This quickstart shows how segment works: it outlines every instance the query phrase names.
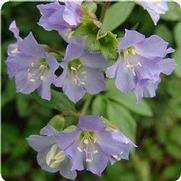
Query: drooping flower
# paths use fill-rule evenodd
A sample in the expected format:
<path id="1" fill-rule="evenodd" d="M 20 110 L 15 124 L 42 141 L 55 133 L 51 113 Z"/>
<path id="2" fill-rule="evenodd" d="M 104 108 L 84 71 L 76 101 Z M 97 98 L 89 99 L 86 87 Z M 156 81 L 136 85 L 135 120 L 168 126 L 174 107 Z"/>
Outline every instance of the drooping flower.
<path id="1" fill-rule="evenodd" d="M 78 124 L 76 129 L 71 132 L 62 132 L 57 134 L 56 138 L 58 146 L 71 158 L 72 162 L 72 170 L 81 170 L 86 169 L 90 171 L 95 174 L 99 175 L 103 172 L 107 165 L 109 161 L 112 162 L 122 159 L 128 159 L 129 150 L 136 146 L 127 138 L 127 137 L 115 129 L 111 129 L 105 125 L 99 116 L 81 116 Z"/>
<path id="2" fill-rule="evenodd" d="M 168 7 L 167 2 L 166 0 L 137 0 L 137 3 L 143 7 L 143 8 L 147 10 L 151 17 L 155 25 L 156 25 L 159 19 L 160 19 L 160 15 L 163 14 L 165 14 L 166 11 L 168 11 Z"/>
<path id="3" fill-rule="evenodd" d="M 71 168 L 71 160 L 65 155 L 64 151 L 59 148 L 56 141 L 55 137 L 58 133 L 52 126 L 48 125 L 41 129 L 40 131 L 40 135 L 32 135 L 27 138 L 27 140 L 29 144 L 34 150 L 38 152 L 37 157 L 37 161 L 39 165 L 43 170 L 54 173 L 57 172 L 58 172 L 65 178 L 74 180 L 75 179 L 77 175 L 76 171 L 72 171 Z"/>
<path id="4" fill-rule="evenodd" d="M 71 29 L 76 27 L 80 23 L 80 19 L 82 15 L 81 5 L 82 1 L 81 0 L 79 1 L 66 1 L 64 5 L 59 3 L 59 2 L 50 3 L 46 4 L 42 4 L 37 6 L 40 11 L 41 15 L 42 15 L 40 19 L 38 24 L 42 26 L 45 29 L 49 31 L 54 30 L 58 31 L 61 36 L 66 40 L 69 41 L 69 34 L 71 31 Z"/>
<path id="5" fill-rule="evenodd" d="M 165 58 L 166 55 L 174 51 L 172 48 L 168 48 L 168 43 L 166 42 L 158 36 L 154 35 L 146 39 L 145 36 L 135 31 L 126 30 L 125 36 L 120 40 L 118 48 L 119 53 L 119 57 L 115 64 L 108 68 L 106 72 L 107 77 L 112 78 L 116 77 L 115 83 L 118 89 L 125 93 L 129 91 L 133 91 L 136 95 L 137 101 L 141 100 L 144 97 L 155 97 L 155 92 L 160 82 L 160 74 L 163 73 L 167 75 L 171 74 L 174 69 L 176 65 L 175 60 L 169 58 Z"/>
<path id="6" fill-rule="evenodd" d="M 63 69 L 63 73 L 56 79 L 55 84 L 58 87 L 62 87 L 64 92 L 69 98 L 71 101 L 75 102 L 79 101 L 84 95 L 87 92 L 91 94 L 95 94 L 105 89 L 104 82 L 104 77 L 103 73 L 99 70 L 99 68 L 103 68 L 107 66 L 107 64 L 103 57 L 98 53 L 92 52 L 85 50 L 82 44 L 78 44 L 70 43 L 67 47 L 65 54 L 65 56 L 61 64 L 61 65 Z"/>
<path id="7" fill-rule="evenodd" d="M 39 92 L 42 98 L 49 100 L 51 96 L 50 91 L 50 87 L 51 85 L 54 81 L 55 77 L 54 73 L 55 71 L 58 67 L 59 66 L 55 58 L 45 52 L 41 45 L 38 44 L 34 37 L 32 33 L 29 33 L 29 35 L 23 39 L 19 36 L 19 31 L 16 25 L 15 21 L 13 21 L 10 26 L 9 28 L 11 32 L 13 32 L 14 35 L 17 40 L 17 42 L 13 44 L 10 44 L 8 48 L 8 57 L 6 63 L 9 76 L 11 78 L 15 77 L 16 88 L 17 92 L 20 92 L 25 94 L 29 94 L 35 90 L 38 89 Z"/>

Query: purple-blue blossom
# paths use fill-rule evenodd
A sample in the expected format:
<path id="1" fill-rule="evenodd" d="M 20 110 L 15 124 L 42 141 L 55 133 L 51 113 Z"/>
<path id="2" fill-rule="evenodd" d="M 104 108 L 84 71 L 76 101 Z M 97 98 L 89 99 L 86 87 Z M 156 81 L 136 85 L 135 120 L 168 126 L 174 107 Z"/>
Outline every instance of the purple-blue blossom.
<path id="1" fill-rule="evenodd" d="M 42 4 L 37 6 L 42 16 L 41 16 L 38 24 L 42 26 L 45 29 L 49 31 L 54 30 L 58 31 L 61 36 L 66 40 L 68 41 L 69 37 L 69 33 L 71 32 L 72 28 L 75 28 L 80 23 L 80 19 L 83 13 L 82 14 L 81 5 L 82 1 L 65 1 L 65 4 L 60 4 L 59 2 L 55 2 L 46 4 Z"/>
<path id="2" fill-rule="evenodd" d="M 91 51 L 84 49 L 84 45 L 77 43 L 69 43 L 66 49 L 65 55 L 63 60 L 61 64 L 61 66 L 63 69 L 63 73 L 56 79 L 55 84 L 58 87 L 62 87 L 63 91 L 69 98 L 71 101 L 75 102 L 79 101 L 84 95 L 87 92 L 91 94 L 95 94 L 105 89 L 104 78 L 103 72 L 101 72 L 100 68 L 104 68 L 107 66 L 107 62 L 104 59 L 100 53 L 91 52 Z"/>
<path id="3" fill-rule="evenodd" d="M 19 36 L 19 30 L 16 26 L 16 24 L 14 20 L 9 27 L 11 33 L 12 31 L 14 35 L 17 40 L 17 42 L 9 45 L 8 48 L 8 57 L 6 61 L 7 68 L 8 74 L 10 78 L 15 78 L 16 87 L 16 91 L 19 92 L 26 94 L 30 94 L 32 92 L 37 89 L 40 94 L 42 98 L 49 100 L 50 100 L 51 96 L 50 87 L 51 85 L 54 81 L 56 76 L 54 74 L 59 65 L 54 57 L 45 52 L 41 45 L 37 43 L 32 33 L 29 33 L 29 35 L 23 39 Z"/>
<path id="4" fill-rule="evenodd" d="M 169 76 L 175 68 L 176 64 L 174 59 L 169 58 L 165 58 L 166 55 L 174 51 L 172 48 L 168 48 L 168 43 L 158 36 L 157 35 L 153 35 L 146 39 L 145 36 L 135 31 L 126 30 L 124 37 L 120 39 L 118 49 L 119 57 L 115 64 L 109 67 L 106 72 L 107 77 L 111 78 L 115 78 L 115 82 L 116 86 L 121 92 L 126 93 L 131 90 L 136 95 L 137 101 L 141 100 L 144 97 L 155 97 L 155 92 L 161 80 L 160 78 L 160 74 L 163 73 Z"/>
<path id="5" fill-rule="evenodd" d="M 82 116 L 79 118 L 79 122 L 76 128 L 70 132 L 61 132 L 56 135 L 57 144 L 65 153 L 67 155 L 71 158 L 72 162 L 72 170 L 83 170 L 85 169 L 95 174 L 100 176 L 105 169 L 108 163 L 109 162 L 113 163 L 118 160 L 123 159 L 128 159 L 129 151 L 136 146 L 132 141 L 119 131 L 113 128 L 109 127 L 103 122 L 99 116 Z"/>
<path id="6" fill-rule="evenodd" d="M 37 157 L 37 161 L 40 167 L 44 170 L 53 173 L 58 172 L 65 178 L 74 180 L 75 179 L 77 175 L 76 171 L 72 171 L 71 168 L 71 160 L 65 155 L 64 151 L 59 148 L 58 146 L 55 138 L 58 133 L 59 132 L 52 127 L 53 126 L 48 125 L 46 126 L 40 130 L 40 135 L 32 135 L 27 138 L 27 140 L 29 144 L 34 150 L 38 152 Z"/>
<path id="7" fill-rule="evenodd" d="M 151 17 L 155 25 L 156 25 L 160 18 L 161 13 L 162 14 L 165 14 L 166 11 L 168 11 L 168 7 L 167 2 L 166 0 L 137 0 L 137 3 L 141 5 L 145 10 L 147 10 Z"/>

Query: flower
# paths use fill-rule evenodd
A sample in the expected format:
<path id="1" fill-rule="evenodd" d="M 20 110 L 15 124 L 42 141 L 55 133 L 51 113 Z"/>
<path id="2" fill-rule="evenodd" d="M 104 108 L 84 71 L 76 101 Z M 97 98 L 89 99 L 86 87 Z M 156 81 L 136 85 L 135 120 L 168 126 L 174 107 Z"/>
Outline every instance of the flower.
<path id="1" fill-rule="evenodd" d="M 69 40 L 69 33 L 71 32 L 72 28 L 75 28 L 80 23 L 80 19 L 83 13 L 82 14 L 81 5 L 82 1 L 71 1 L 73 2 L 66 1 L 64 5 L 59 3 L 59 2 L 50 3 L 46 4 L 42 4 L 37 6 L 42 16 L 41 17 L 38 24 L 48 31 L 54 30 L 58 31 L 61 36 L 68 42 Z"/>
<path id="2" fill-rule="evenodd" d="M 119 57 L 115 64 L 109 67 L 106 72 L 107 77 L 112 78 L 116 77 L 115 83 L 117 88 L 123 92 L 123 93 L 127 93 L 128 91 L 132 91 L 136 94 L 137 101 L 141 100 L 144 97 L 155 97 L 155 92 L 160 82 L 160 74 L 163 73 L 167 75 L 171 74 L 174 69 L 176 65 L 175 60 L 169 58 L 165 58 L 166 55 L 174 51 L 172 48 L 167 48 L 169 44 L 158 36 L 154 35 L 146 39 L 145 36 L 135 31 L 126 30 L 125 35 L 122 39 L 120 39 L 118 50 L 119 52 Z"/>
<path id="3" fill-rule="evenodd" d="M 47 53 L 44 50 L 41 45 L 38 44 L 34 37 L 32 33 L 29 33 L 29 35 L 23 39 L 19 36 L 19 31 L 16 25 L 15 21 L 13 21 L 10 26 L 9 28 L 11 32 L 13 32 L 14 35 L 17 40 L 17 42 L 13 44 L 10 44 L 8 48 L 8 57 L 6 63 L 9 76 L 11 78 L 15 77 L 16 88 L 17 92 L 26 93 L 24 94 L 29 94 L 35 90 L 36 89 L 38 89 L 39 93 L 40 93 L 42 98 L 49 100 L 50 100 L 51 95 L 50 90 L 50 86 L 54 81 L 55 77 L 54 73 L 55 71 L 58 67 L 59 66 L 55 58 L 51 56 Z"/>
<path id="4" fill-rule="evenodd" d="M 117 130 L 108 128 L 98 116 L 92 116 L 88 115 L 86 116 L 81 116 L 78 123 L 77 127 L 71 132 L 61 132 L 56 135 L 56 139 L 59 146 L 65 153 L 67 155 L 71 158 L 72 162 L 72 170 L 83 170 L 84 168 L 90 171 L 95 174 L 99 175 L 103 172 L 107 165 L 109 161 L 112 162 L 122 159 L 128 159 L 128 155 L 131 148 L 136 146 L 124 135 Z"/>
<path id="5" fill-rule="evenodd" d="M 56 142 L 55 136 L 59 133 L 51 126 L 49 124 L 42 129 L 40 131 L 40 135 L 32 135 L 27 138 L 27 140 L 29 144 L 34 150 L 38 152 L 37 157 L 37 161 L 41 168 L 46 171 L 54 173 L 59 171 L 60 174 L 65 177 L 65 178 L 74 180 L 75 179 L 77 175 L 76 171 L 72 171 L 71 168 L 71 161 L 64 153 L 64 151 L 59 148 Z"/>
<path id="6" fill-rule="evenodd" d="M 137 0 L 137 3 L 143 7 L 143 8 L 147 10 L 151 17 L 155 25 L 156 25 L 159 19 L 160 19 L 160 15 L 162 14 L 166 14 L 164 13 L 169 10 L 168 9 L 167 1 L 163 0 Z"/>
<path id="7" fill-rule="evenodd" d="M 105 89 L 104 81 L 104 77 L 103 73 L 99 70 L 99 68 L 103 68 L 107 66 L 107 64 L 103 57 L 98 53 L 92 52 L 85 50 L 82 44 L 74 43 L 69 43 L 66 50 L 64 59 L 63 60 L 61 64 L 61 65 L 63 69 L 63 73 L 56 79 L 55 84 L 58 87 L 62 87 L 64 92 L 69 98 L 71 101 L 75 102 L 79 101 L 84 95 L 87 92 L 91 94 L 95 94 Z"/>

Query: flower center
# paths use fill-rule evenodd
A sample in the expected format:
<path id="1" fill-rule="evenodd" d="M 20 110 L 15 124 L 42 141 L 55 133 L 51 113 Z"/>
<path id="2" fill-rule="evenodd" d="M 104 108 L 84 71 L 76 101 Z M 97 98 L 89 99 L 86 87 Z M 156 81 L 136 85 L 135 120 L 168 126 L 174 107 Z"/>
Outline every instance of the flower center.
<path id="1" fill-rule="evenodd" d="M 49 69 L 49 65 L 47 63 L 45 58 L 39 58 L 37 62 L 32 62 L 30 68 L 28 68 L 28 72 L 27 77 L 30 82 L 35 82 L 39 80 L 43 81 Z"/>
<path id="2" fill-rule="evenodd" d="M 68 65 L 68 69 L 71 75 L 72 82 L 76 85 L 80 86 L 85 85 L 86 77 L 86 72 L 84 68 L 84 67 L 79 59 L 74 59 L 70 61 Z"/>
<path id="3" fill-rule="evenodd" d="M 64 161 L 65 157 L 65 156 L 64 152 L 60 150 L 56 144 L 54 144 L 51 148 L 49 152 L 47 153 L 46 158 L 46 162 L 48 166 L 52 168 L 56 168 L 60 166 L 61 162 Z"/>
<path id="4" fill-rule="evenodd" d="M 129 47 L 125 49 L 124 49 L 120 52 L 121 60 L 123 60 L 127 69 L 132 72 L 134 76 L 136 75 L 135 70 L 136 67 L 138 66 L 142 66 L 140 62 L 137 58 L 135 49 L 135 48 L 131 46 Z"/>
<path id="5" fill-rule="evenodd" d="M 82 153 L 83 151 L 85 154 L 85 158 L 86 156 L 85 161 L 88 162 L 92 162 L 93 160 L 93 155 L 99 152 L 98 151 L 96 148 L 96 144 L 95 146 L 96 140 L 96 136 L 94 132 L 90 131 L 82 131 L 80 134 L 79 138 L 80 140 L 80 145 L 77 147 L 78 151 Z"/>

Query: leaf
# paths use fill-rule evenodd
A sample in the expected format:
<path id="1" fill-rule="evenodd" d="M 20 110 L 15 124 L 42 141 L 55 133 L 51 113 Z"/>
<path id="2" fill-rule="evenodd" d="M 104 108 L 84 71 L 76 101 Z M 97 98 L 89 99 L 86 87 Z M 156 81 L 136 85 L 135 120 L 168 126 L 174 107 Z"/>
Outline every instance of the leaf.
<path id="1" fill-rule="evenodd" d="M 37 95 L 34 95 L 34 98 L 35 96 L 37 102 L 41 105 L 49 109 L 55 109 L 61 112 L 66 111 L 75 111 L 75 107 L 73 103 L 61 92 L 60 91 L 52 90 L 51 93 L 52 96 L 50 101 L 45 100 L 43 99 L 39 99 L 41 98 Z"/>
<path id="2" fill-rule="evenodd" d="M 170 21 L 177 21 L 178 19 L 178 22 L 181 18 L 181 9 L 177 3 L 173 2 L 169 2 L 168 5 L 168 9 L 169 9 L 165 14 L 161 16 L 162 19 Z"/>
<path id="3" fill-rule="evenodd" d="M 136 104 L 134 96 L 131 94 L 124 95 L 119 92 L 120 91 L 115 90 L 111 90 L 106 93 L 106 95 L 109 99 L 114 101 L 124 106 L 134 112 L 145 116 L 152 116 L 152 112 L 150 108 L 143 99 L 142 101 L 141 101 L 137 104 Z"/>
<path id="4" fill-rule="evenodd" d="M 105 101 L 103 96 L 99 95 L 98 96 L 97 95 L 93 101 L 92 106 L 91 104 L 92 114 L 96 115 L 99 114 L 101 116 L 105 116 L 106 114 L 106 105 L 107 107 L 106 101 Z"/>
<path id="5" fill-rule="evenodd" d="M 170 43 L 170 45 L 173 41 L 172 33 L 167 26 L 163 25 L 158 25 L 155 31 L 155 35 L 156 34 L 161 37 L 166 41 Z"/>
<path id="6" fill-rule="evenodd" d="M 11 81 L 7 81 L 6 85 L 5 90 L 3 90 L 2 100 L 1 105 L 2 103 L 2 106 L 11 101 L 15 98 L 16 94 L 14 83 Z"/>
<path id="7" fill-rule="evenodd" d="M 175 40 L 177 44 L 177 46 L 181 47 L 181 40 L 180 36 L 181 32 L 181 22 L 177 23 L 174 29 L 174 34 Z"/>
<path id="8" fill-rule="evenodd" d="M 132 11 L 135 4 L 132 2 L 118 2 L 110 6 L 110 7 L 106 12 L 103 22 L 102 32 L 112 31 L 121 25 L 128 17 Z"/>
<path id="9" fill-rule="evenodd" d="M 63 130 L 64 126 L 64 121 L 65 121 L 63 116 L 57 115 L 52 118 L 51 119 L 49 122 L 49 124 L 57 130 L 59 131 Z"/>
<path id="10" fill-rule="evenodd" d="M 176 75 L 180 78 L 181 78 L 181 47 L 180 47 L 173 53 L 172 58 L 174 58 L 176 60 L 176 64 L 177 64 L 175 71 Z"/>
<path id="11" fill-rule="evenodd" d="M 94 39 L 95 41 L 97 34 L 97 33 L 99 30 L 99 26 L 100 26 L 98 21 L 88 18 L 82 18 L 81 21 L 80 25 L 77 27 L 74 33 L 75 36 L 86 36 L 90 39 Z"/>
<path id="12" fill-rule="evenodd" d="M 110 119 L 111 124 L 115 125 L 117 127 L 125 134 L 129 137 L 134 140 L 135 139 L 136 129 L 136 123 L 135 121 L 128 111 L 123 107 L 121 105 L 114 102 L 109 102 L 109 104 L 107 106 L 107 114 L 109 121 Z"/>
<path id="13" fill-rule="evenodd" d="M 98 38 L 98 41 L 97 39 L 99 47 L 102 54 L 106 60 L 112 60 L 116 59 L 117 55 L 117 50 L 116 52 L 118 41 L 117 43 L 116 35 L 110 32 L 108 32 L 102 37 Z"/>

